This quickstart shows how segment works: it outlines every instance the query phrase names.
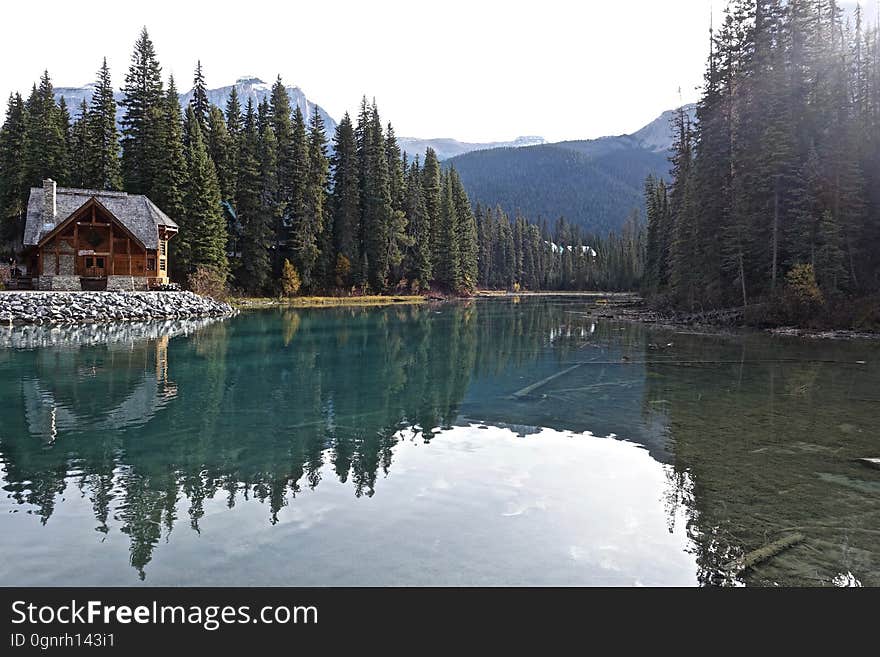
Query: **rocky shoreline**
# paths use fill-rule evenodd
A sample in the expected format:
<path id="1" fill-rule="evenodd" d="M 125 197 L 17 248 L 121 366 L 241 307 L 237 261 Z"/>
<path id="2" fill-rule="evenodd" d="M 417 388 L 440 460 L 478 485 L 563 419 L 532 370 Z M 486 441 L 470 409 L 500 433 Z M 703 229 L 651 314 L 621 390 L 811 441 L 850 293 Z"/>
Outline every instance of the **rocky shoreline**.
<path id="1" fill-rule="evenodd" d="M 187 292 L 64 292 L 8 291 L 0 293 L 0 324 L 38 324 L 65 325 L 85 323 L 122 322 L 232 316 L 239 312 L 228 304 Z"/>
<path id="2" fill-rule="evenodd" d="M 819 329 L 789 326 L 772 327 L 746 324 L 743 308 L 723 309 L 691 313 L 682 311 L 652 309 L 641 303 L 632 304 L 624 302 L 616 306 L 610 305 L 601 307 L 594 314 L 600 318 L 639 322 L 676 330 L 681 329 L 705 329 L 720 333 L 737 330 L 764 331 L 775 336 L 833 340 L 880 340 L 880 332 L 865 330 L 841 329 Z"/>

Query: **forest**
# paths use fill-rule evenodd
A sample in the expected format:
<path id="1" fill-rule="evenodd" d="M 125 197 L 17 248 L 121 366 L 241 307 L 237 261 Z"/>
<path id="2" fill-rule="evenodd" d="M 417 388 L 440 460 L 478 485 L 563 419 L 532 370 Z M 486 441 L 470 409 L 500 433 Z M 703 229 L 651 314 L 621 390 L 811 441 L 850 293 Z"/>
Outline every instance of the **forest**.
<path id="1" fill-rule="evenodd" d="M 503 289 L 630 289 L 641 276 L 643 241 L 635 219 L 627 234 L 602 239 L 585 235 L 561 219 L 551 228 L 494 210 L 474 209 L 455 168 L 443 168 L 431 149 L 409 161 L 398 144 L 392 124 L 382 122 L 376 103 L 363 98 L 356 118 L 346 114 L 330 139 L 317 112 L 307 119 L 298 106 L 293 108 L 279 76 L 267 101 L 242 104 L 234 88 L 224 109 L 210 104 L 201 61 L 196 65 L 191 102 L 181 109 L 174 77 L 165 82 L 153 42 L 145 28 L 136 42 L 123 88 L 122 119 L 118 127 L 110 71 L 105 58 L 90 103 L 68 108 L 62 96 L 57 103 L 48 71 L 27 97 L 11 94 L 0 136 L 0 237 L 10 251 L 20 238 L 29 190 L 48 177 L 67 187 L 124 191 L 146 195 L 180 225 L 179 235 L 171 242 L 172 276 L 188 287 L 252 295 L 351 294 L 437 291 L 470 295 L 479 285 Z"/>
<path id="2" fill-rule="evenodd" d="M 862 11 L 844 12 L 835 0 L 733 0 L 726 9 L 723 24 L 713 29 L 704 87 L 694 123 L 681 111 L 676 115 L 671 184 L 651 177 L 646 182 L 647 244 L 644 287 L 656 300 L 685 309 L 766 306 L 807 315 L 821 314 L 828 306 L 852 307 L 852 299 L 874 299 L 880 290 L 880 24 L 866 25 Z"/>

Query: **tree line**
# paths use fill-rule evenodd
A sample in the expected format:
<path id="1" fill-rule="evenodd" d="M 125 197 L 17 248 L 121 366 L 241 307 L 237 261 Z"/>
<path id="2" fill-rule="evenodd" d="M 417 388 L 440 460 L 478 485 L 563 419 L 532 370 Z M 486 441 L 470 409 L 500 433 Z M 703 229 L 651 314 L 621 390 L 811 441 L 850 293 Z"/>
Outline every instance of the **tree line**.
<path id="1" fill-rule="evenodd" d="M 299 107 L 294 107 L 279 76 L 266 100 L 242 103 L 234 86 L 224 109 L 210 104 L 201 61 L 196 65 L 191 102 L 182 110 L 173 76 L 165 83 L 153 43 L 145 28 L 136 42 L 122 91 L 119 127 L 108 62 L 103 61 L 91 100 L 70 111 L 63 97 L 56 103 L 51 78 L 46 71 L 27 99 L 11 94 L 0 136 L 0 207 L 4 240 L 9 244 L 21 235 L 29 190 L 49 176 L 63 186 L 145 194 L 181 226 L 172 242 L 172 274 L 182 282 L 199 271 L 248 294 L 421 291 L 433 289 L 466 294 L 481 286 L 511 289 L 582 289 L 596 285 L 619 289 L 633 285 L 639 265 L 629 266 L 643 249 L 634 224 L 630 234 L 603 240 L 587 236 L 561 219 L 553 229 L 517 217 L 513 222 L 501 210 L 474 209 L 455 168 L 442 166 L 432 148 L 410 160 L 398 144 L 392 125 L 382 123 L 376 103 L 363 98 L 356 118 L 345 114 L 330 141 L 317 111 L 307 119 Z"/>
<path id="2" fill-rule="evenodd" d="M 672 157 L 672 182 L 649 178 L 645 184 L 648 219 L 645 288 L 681 307 L 743 305 L 776 295 L 798 280 L 816 289 L 815 298 L 873 294 L 880 290 L 880 24 L 866 27 L 861 8 L 847 15 L 835 0 L 733 0 L 726 9 L 722 26 L 713 32 L 705 82 L 694 125 L 681 110 L 674 119 L 675 141 Z"/>
<path id="3" fill-rule="evenodd" d="M 551 227 L 547 222 L 533 223 L 518 214 L 513 220 L 500 207 L 484 209 L 478 202 L 476 209 L 479 257 L 478 280 L 479 287 L 489 289 L 514 289 L 557 291 L 600 290 L 618 291 L 638 289 L 643 276 L 646 244 L 645 227 L 638 210 L 633 210 L 618 233 L 612 232 L 605 238 L 585 232 L 581 226 L 560 218 Z"/>

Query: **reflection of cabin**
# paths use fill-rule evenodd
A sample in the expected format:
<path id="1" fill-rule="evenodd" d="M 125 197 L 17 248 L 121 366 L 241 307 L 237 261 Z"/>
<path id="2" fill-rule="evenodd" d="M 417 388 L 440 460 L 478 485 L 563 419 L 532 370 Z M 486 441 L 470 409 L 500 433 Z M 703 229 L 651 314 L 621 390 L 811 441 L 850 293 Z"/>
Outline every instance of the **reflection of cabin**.
<path id="1" fill-rule="evenodd" d="M 155 285 L 168 283 L 169 267 L 167 252 L 169 239 L 177 233 L 178 225 L 146 197 L 119 192 L 58 188 L 53 180 L 44 180 L 42 188 L 31 188 L 23 243 L 26 249 L 27 268 L 34 281 L 34 286 L 43 289 L 68 290 L 90 289 L 143 290 Z"/>

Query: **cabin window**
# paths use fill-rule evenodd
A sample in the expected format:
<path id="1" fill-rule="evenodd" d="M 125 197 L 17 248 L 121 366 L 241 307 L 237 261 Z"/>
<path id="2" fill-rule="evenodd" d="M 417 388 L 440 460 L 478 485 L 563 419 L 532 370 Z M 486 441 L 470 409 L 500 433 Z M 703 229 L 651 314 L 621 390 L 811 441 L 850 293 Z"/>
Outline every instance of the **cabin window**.
<path id="1" fill-rule="evenodd" d="M 155 258 L 148 258 L 147 263 L 147 269 L 150 271 L 155 271 L 155 268 L 156 262 Z"/>
<path id="2" fill-rule="evenodd" d="M 167 248 L 167 242 L 163 240 L 161 241 L 160 242 L 160 255 L 164 256 L 168 254 L 166 252 Z"/>
<path id="3" fill-rule="evenodd" d="M 96 258 L 96 267 L 102 270 L 105 266 L 105 260 L 103 257 L 100 257 Z"/>
<path id="4" fill-rule="evenodd" d="M 167 266 L 165 257 L 159 260 L 160 269 L 161 271 L 165 271 Z"/>
<path id="5" fill-rule="evenodd" d="M 94 258 L 92 257 L 86 257 L 85 262 L 85 267 L 90 268 L 94 267 Z"/>

